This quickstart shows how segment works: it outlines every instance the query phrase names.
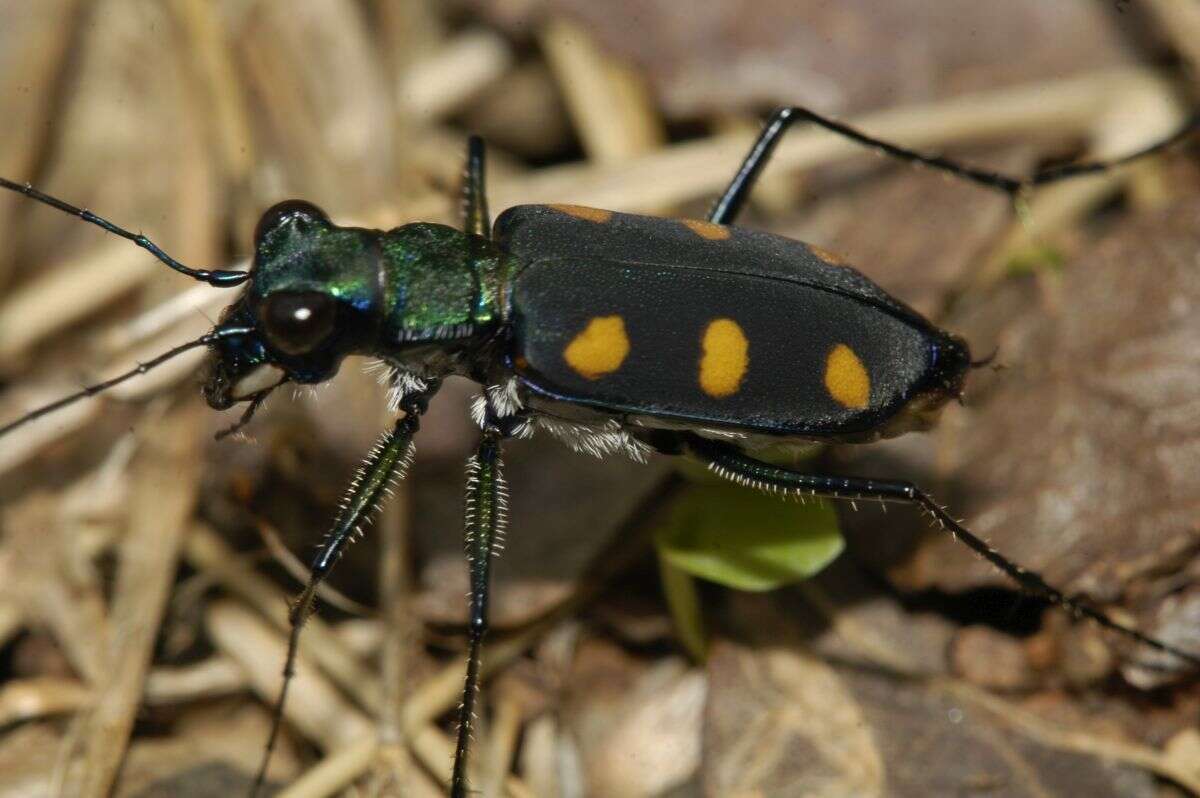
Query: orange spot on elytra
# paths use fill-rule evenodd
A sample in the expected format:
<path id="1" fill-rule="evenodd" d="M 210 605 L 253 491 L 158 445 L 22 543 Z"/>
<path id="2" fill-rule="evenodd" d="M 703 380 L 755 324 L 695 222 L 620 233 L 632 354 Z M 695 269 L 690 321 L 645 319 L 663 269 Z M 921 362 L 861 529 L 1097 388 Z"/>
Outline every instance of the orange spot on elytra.
<path id="1" fill-rule="evenodd" d="M 841 266 L 847 265 L 845 259 L 839 255 L 816 245 L 808 244 L 809 250 L 821 260 L 829 265 Z"/>
<path id="2" fill-rule="evenodd" d="M 731 233 L 729 228 L 712 222 L 690 219 L 681 219 L 679 221 L 699 236 L 706 239 L 716 241 L 730 239 Z"/>
<path id="3" fill-rule="evenodd" d="M 623 320 L 619 315 L 592 318 L 584 330 L 574 337 L 564 350 L 563 355 L 566 362 L 575 372 L 586 379 L 595 380 L 618 369 L 628 354 L 630 347 Z"/>
<path id="4" fill-rule="evenodd" d="M 702 354 L 700 362 L 699 382 L 702 390 L 712 398 L 723 398 L 736 394 L 748 369 L 748 341 L 740 325 L 728 318 L 718 318 L 709 323 L 702 338 Z"/>
<path id="5" fill-rule="evenodd" d="M 865 409 L 869 406 L 870 394 L 870 378 L 862 362 L 852 349 L 845 344 L 838 343 L 828 353 L 824 378 L 824 384 L 830 396 L 841 405 L 849 409 Z"/>
<path id="6" fill-rule="evenodd" d="M 583 206 L 567 204 L 552 204 L 548 206 L 560 212 L 576 218 L 600 224 L 606 223 L 613 217 L 613 212 L 611 211 Z"/>

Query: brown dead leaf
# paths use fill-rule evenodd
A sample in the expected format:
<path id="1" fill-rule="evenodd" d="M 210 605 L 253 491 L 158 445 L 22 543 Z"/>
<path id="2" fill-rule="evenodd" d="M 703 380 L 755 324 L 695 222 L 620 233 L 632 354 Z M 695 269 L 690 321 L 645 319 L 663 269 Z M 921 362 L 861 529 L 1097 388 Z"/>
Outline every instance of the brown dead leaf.
<path id="1" fill-rule="evenodd" d="M 133 743 L 123 768 L 121 785 L 116 794 L 122 798 L 167 798 L 174 796 L 201 798 L 222 795 L 241 795 L 248 791 L 261 754 L 262 741 L 269 730 L 270 714 L 266 707 L 247 705 L 235 708 L 222 702 L 198 707 L 173 726 L 173 735 L 157 738 L 150 737 Z M 273 773 L 293 777 L 297 770 L 296 753 L 285 735 L 273 761 Z"/>
<path id="2" fill-rule="evenodd" d="M 55 80 L 71 41 L 71 24 L 67 21 L 77 17 L 79 0 L 52 0 L 47 2 L 24 6 L 23 13 L 11 14 L 0 30 L 0 110 L 5 120 L 4 132 L 0 134 L 0 167 L 5 175 L 27 176 L 35 163 L 40 129 L 47 123 L 53 104 L 51 95 L 29 91 L 29 87 Z M 0 240 L 10 241 L 13 218 L 8 210 L 21 202 L 15 194 L 0 199 Z M 6 248 L 0 255 L 0 283 L 7 283 L 10 276 L 8 269 L 14 254 Z"/>
<path id="3" fill-rule="evenodd" d="M 943 175 L 929 171 L 893 166 L 886 174 L 848 186 L 817 187 L 813 211 L 796 222 L 775 227 L 775 233 L 815 243 L 838 254 L 877 283 L 924 314 L 936 319 L 943 309 L 948 292 L 963 282 L 1012 222 L 1012 206 L 1007 197 L 961 181 L 947 181 Z M 1029 173 L 1036 164 L 1029 149 L 1010 149 L 997 153 L 966 152 L 959 156 L 1013 174 Z"/>
<path id="4" fill-rule="evenodd" d="M 714 644 L 708 666 L 711 690 L 705 720 L 704 786 L 708 795 L 782 795 L 835 796 L 846 795 L 883 796 L 886 778 L 878 740 L 845 683 L 831 666 L 809 655 L 782 649 L 754 652 L 726 643 Z"/>
<path id="5" fill-rule="evenodd" d="M 678 658 L 664 659 L 647 666 L 607 643 L 589 641 L 580 649 L 565 688 L 571 693 L 563 714 L 580 756 L 588 794 L 623 797 L 659 795 L 689 780 L 701 762 L 701 723 L 707 690 L 706 677 Z"/>
<path id="6" fill-rule="evenodd" d="M 7 732 L 0 740 L 0 798 L 24 798 L 28 796 L 51 795 L 50 786 L 66 776 L 69 764 L 62 755 L 65 742 L 63 732 L 52 722 L 22 724 Z"/>
<path id="7" fill-rule="evenodd" d="M 1200 348 L 1200 313 L 1198 203 L 1190 201 L 1121 224 L 1097 246 L 1077 257 L 1039 299 L 1027 292 L 1023 309 L 1001 330 L 975 337 L 999 342 L 1002 372 L 983 375 L 983 390 L 969 390 L 965 428 L 939 433 L 941 457 L 964 465 L 956 479 L 964 491 L 952 507 L 999 550 L 1070 592 L 1084 591 L 1104 602 L 1121 601 L 1143 619 L 1154 618 L 1154 625 L 1142 629 L 1184 646 L 1196 644 L 1193 601 L 1165 599 L 1182 585 L 1170 578 L 1200 541 Z M 991 568 L 948 539 L 930 539 L 907 574 L 914 584 L 935 584 L 950 591 L 1003 581 Z"/>
<path id="8" fill-rule="evenodd" d="M 704 786 L 707 795 L 902 796 L 986 794 L 990 796 L 1155 796 L 1153 778 L 1133 770 L 1113 766 L 1102 759 L 1051 748 L 1014 732 L 1003 717 L 938 686 L 885 673 L 832 666 L 799 651 L 777 648 L 751 649 L 728 643 L 715 645 L 709 664 L 710 695 L 705 728 Z"/>
<path id="9" fill-rule="evenodd" d="M 1014 638 L 982 625 L 966 627 L 956 636 L 951 653 L 956 673 L 974 684 L 998 690 L 1012 690 L 1027 687 L 1033 682 L 1034 676 L 1027 656 L 1020 642 Z"/>

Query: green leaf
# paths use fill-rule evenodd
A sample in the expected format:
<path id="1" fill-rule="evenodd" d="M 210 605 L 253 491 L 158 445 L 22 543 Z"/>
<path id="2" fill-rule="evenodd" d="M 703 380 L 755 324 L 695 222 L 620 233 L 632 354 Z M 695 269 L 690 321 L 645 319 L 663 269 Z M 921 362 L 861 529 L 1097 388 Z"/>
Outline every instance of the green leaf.
<path id="1" fill-rule="evenodd" d="M 659 562 L 662 587 L 674 624 L 678 640 L 696 661 L 703 662 L 707 655 L 707 634 L 705 628 L 700 597 L 694 578 L 689 574 L 671 564 L 666 558 L 660 557 Z"/>
<path id="2" fill-rule="evenodd" d="M 750 591 L 766 591 L 805 579 L 820 571 L 839 555 L 844 547 L 835 512 L 827 503 L 809 499 L 804 504 L 769 496 L 738 485 L 697 486 L 688 491 L 677 501 L 666 524 L 656 531 L 655 538 L 660 555 L 671 566 L 692 575 L 733 588 Z"/>

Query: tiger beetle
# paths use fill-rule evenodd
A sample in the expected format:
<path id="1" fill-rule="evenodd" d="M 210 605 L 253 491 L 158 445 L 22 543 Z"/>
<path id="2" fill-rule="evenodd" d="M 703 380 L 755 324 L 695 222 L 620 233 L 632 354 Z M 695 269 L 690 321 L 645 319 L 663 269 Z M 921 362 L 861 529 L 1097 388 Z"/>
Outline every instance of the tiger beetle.
<path id="1" fill-rule="evenodd" d="M 1105 169 L 1165 149 L 1200 125 L 1196 116 L 1169 138 L 1118 160 L 1066 165 L 1021 180 L 886 143 L 797 106 L 776 110 L 705 220 L 668 220 L 571 205 L 527 205 L 508 209 L 491 226 L 484 192 L 484 148 L 480 138 L 470 137 L 462 192 L 464 229 L 420 222 L 385 231 L 337 226 L 315 205 L 295 200 L 274 205 L 256 225 L 254 262 L 249 272 L 193 269 L 173 259 L 150 240 L 33 188 L 0 178 L 0 185 L 127 238 L 176 271 L 219 288 L 247 287 L 211 331 L 110 380 L 85 388 L 0 427 L 0 434 L 141 374 L 191 348 L 208 347 L 214 357 L 202 393 L 214 410 L 249 403 L 235 430 L 246 423 L 270 392 L 284 383 L 313 384 L 329 380 L 349 353 L 375 356 L 389 365 L 390 406 L 399 418 L 366 459 L 314 561 L 305 587 L 293 606 L 284 678 L 255 791 L 260 787 L 279 731 L 303 622 L 314 611 L 315 593 L 392 482 L 405 474 L 422 414 L 446 375 L 466 376 L 484 387 L 471 409 L 482 436 L 467 466 L 465 540 L 470 576 L 467 668 L 458 724 L 450 794 L 465 796 L 467 756 L 488 619 L 489 574 L 507 516 L 502 444 L 543 430 L 579 450 L 643 461 L 652 453 L 693 456 L 721 477 L 775 494 L 910 504 L 1028 591 L 1130 639 L 1200 667 L 1200 658 L 1115 621 L 1082 598 L 1068 596 L 994 550 L 912 482 L 809 474 L 755 458 L 756 451 L 782 443 L 862 443 L 928 428 L 946 401 L 959 398 L 973 363 L 966 342 L 937 326 L 816 245 L 732 226 L 780 138 L 793 123 L 804 120 L 908 163 L 924 165 L 1015 196 L 1028 187 Z M 251 391 L 243 386 L 265 365 L 281 373 L 274 385 Z"/>

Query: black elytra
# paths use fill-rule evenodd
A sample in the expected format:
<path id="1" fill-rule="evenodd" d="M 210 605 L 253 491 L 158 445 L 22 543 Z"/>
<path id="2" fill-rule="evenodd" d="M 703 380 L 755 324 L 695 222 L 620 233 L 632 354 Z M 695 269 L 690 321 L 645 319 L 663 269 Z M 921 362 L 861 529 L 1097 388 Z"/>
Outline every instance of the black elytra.
<path id="1" fill-rule="evenodd" d="M 0 427 L 0 435 L 75 401 L 137 376 L 191 348 L 210 347 L 217 362 L 204 394 L 212 407 L 248 402 L 240 427 L 278 384 L 326 380 L 349 351 L 376 354 L 395 367 L 394 396 L 399 418 L 366 460 L 313 564 L 307 585 L 294 606 L 284 681 L 254 792 L 261 787 L 278 732 L 304 620 L 314 610 L 316 589 L 410 459 L 421 416 L 446 374 L 464 374 L 483 382 L 480 444 L 468 464 L 464 546 L 470 563 L 469 652 L 449 792 L 459 798 L 468 792 L 468 752 L 481 670 L 482 642 L 487 631 L 490 566 L 505 528 L 507 504 L 502 455 L 505 438 L 527 434 L 548 419 L 565 438 L 607 440 L 607 450 L 691 455 L 725 478 L 771 492 L 908 503 L 1025 588 L 1105 627 L 1195 667 L 1200 657 L 1113 621 L 1082 598 L 1069 597 L 993 550 L 911 482 L 802 473 L 755 459 L 755 446 L 784 441 L 864 441 L 925 427 L 945 401 L 958 397 L 971 364 L 968 347 L 817 246 L 731 226 L 780 137 L 795 121 L 807 121 L 903 161 L 920 164 L 1014 195 L 1032 186 L 1100 170 L 1163 150 L 1200 126 L 1200 115 L 1164 140 L 1116 161 L 1076 164 L 1018 179 L 894 146 L 800 108 L 782 108 L 774 113 L 706 221 L 657 219 L 569 205 L 518 206 L 503 213 L 491 229 L 485 199 L 483 141 L 470 138 L 463 187 L 463 233 L 438 225 L 411 225 L 388 232 L 340 228 L 308 202 L 288 201 L 265 213 L 255 240 L 287 233 L 287 256 L 242 272 L 192 269 L 172 259 L 149 240 L 33 188 L 0 178 L 1 185 L 127 238 L 176 271 L 219 287 L 239 286 L 252 276 L 253 301 L 239 300 L 213 331 L 116 377 L 81 390 Z M 265 363 L 284 372 L 272 387 L 237 397 L 237 381 Z M 308 278 L 335 268 L 328 253 L 352 253 L 358 270 L 330 288 Z M 288 263 L 304 264 L 306 275 L 288 274 Z M 345 318 L 358 324 L 352 335 L 340 329 Z M 290 287 L 273 292 L 271 274 Z"/>
<path id="2" fill-rule="evenodd" d="M 690 220 L 671 220 L 563 206 L 521 206 L 507 210 L 497 221 L 493 237 L 502 249 L 526 263 L 514 278 L 511 292 L 512 354 L 521 383 L 541 398 L 591 406 L 610 413 L 667 420 L 674 424 L 717 427 L 768 435 L 826 440 L 866 440 L 923 426 L 927 419 L 905 417 L 904 411 L 916 404 L 925 413 L 958 394 L 971 359 L 965 342 L 943 331 L 826 252 L 803 243 L 766 233 Z M 620 328 L 627 351 L 619 364 L 601 375 L 564 355 L 593 318 Z M 858 381 L 859 397 L 850 397 L 829 389 L 838 379 Z M 713 370 L 725 369 L 705 381 L 706 350 Z"/>

